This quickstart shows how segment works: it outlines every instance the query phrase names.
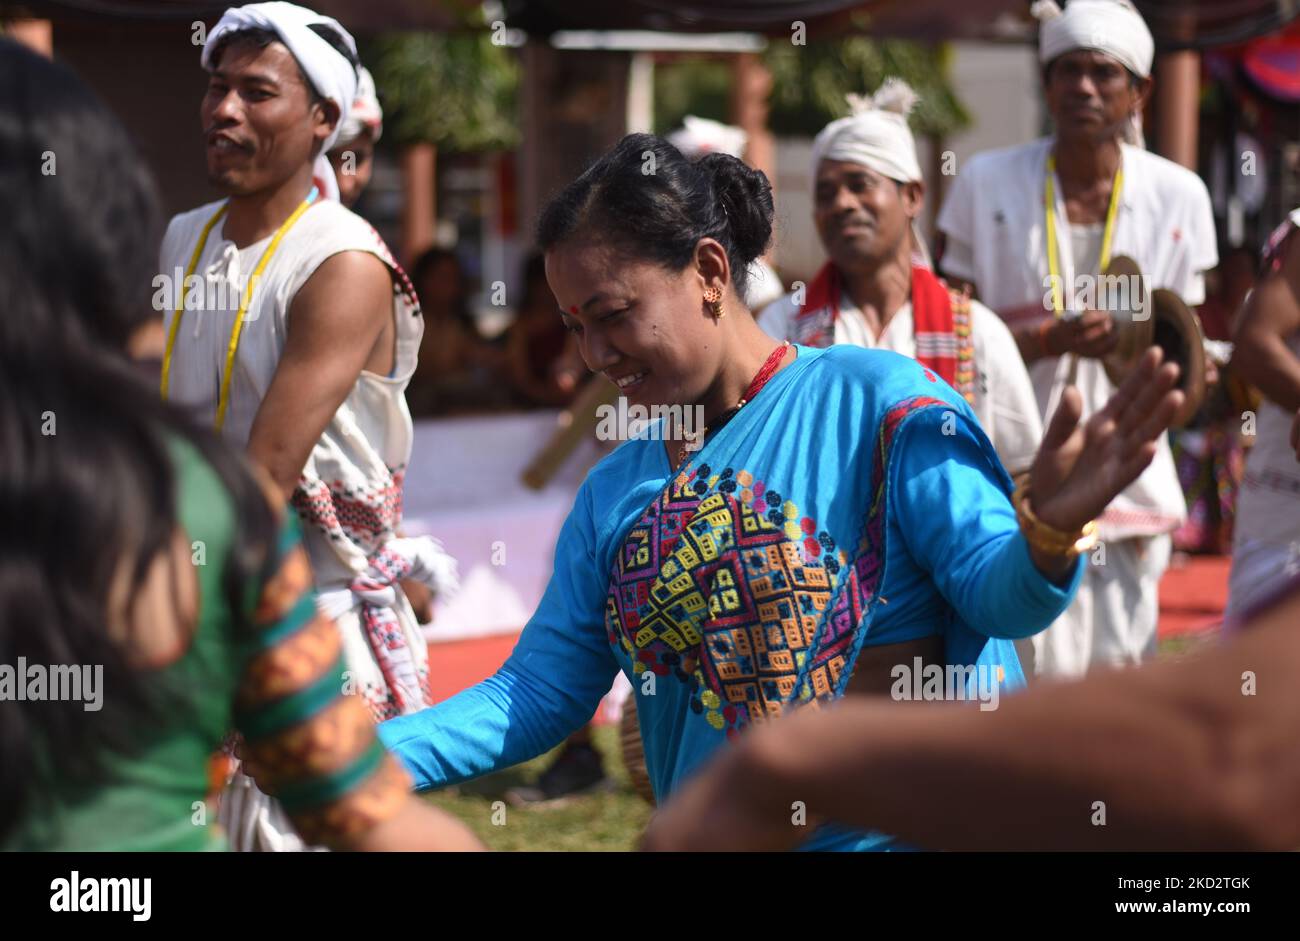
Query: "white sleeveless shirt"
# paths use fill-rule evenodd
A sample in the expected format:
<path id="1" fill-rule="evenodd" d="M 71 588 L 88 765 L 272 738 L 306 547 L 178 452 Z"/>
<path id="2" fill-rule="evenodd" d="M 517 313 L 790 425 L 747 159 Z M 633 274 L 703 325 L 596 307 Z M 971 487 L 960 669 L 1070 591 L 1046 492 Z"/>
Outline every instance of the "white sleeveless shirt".
<path id="1" fill-rule="evenodd" d="M 367 562 L 394 533 L 401 518 L 401 489 L 412 445 L 412 421 L 403 395 L 416 364 L 424 324 L 413 288 L 378 234 L 366 221 L 336 202 L 317 199 L 288 231 L 255 284 L 238 345 L 222 437 L 244 449 L 255 417 L 276 370 L 285 345 L 290 307 L 298 291 L 325 260 L 345 250 L 373 253 L 388 266 L 393 277 L 393 314 L 396 334 L 394 371 L 388 378 L 364 371 L 313 449 L 292 501 L 303 521 L 304 538 L 320 590 L 342 588 L 367 569 Z M 222 205 L 217 201 L 172 218 L 159 253 L 164 280 L 154 302 L 165 310 L 165 328 L 170 331 L 180 288 L 185 287 L 186 303 L 170 360 L 169 399 L 193 409 L 197 422 L 213 425 L 231 330 L 249 277 L 273 237 L 239 249 L 224 237 L 224 220 L 213 227 L 195 269 L 196 281 L 181 283 L 203 228 Z"/>

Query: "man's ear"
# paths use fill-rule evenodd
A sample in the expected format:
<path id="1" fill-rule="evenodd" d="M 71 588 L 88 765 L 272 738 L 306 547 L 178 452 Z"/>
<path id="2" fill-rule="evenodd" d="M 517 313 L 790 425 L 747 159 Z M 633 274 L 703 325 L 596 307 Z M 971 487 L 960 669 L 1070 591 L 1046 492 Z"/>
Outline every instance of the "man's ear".
<path id="1" fill-rule="evenodd" d="M 923 181 L 913 181 L 903 184 L 900 190 L 900 196 L 906 213 L 909 219 L 916 219 L 920 214 L 924 204 L 924 195 L 925 187 Z"/>
<path id="2" fill-rule="evenodd" d="M 1134 111 L 1140 112 L 1144 110 L 1149 100 L 1154 87 L 1154 79 L 1150 77 L 1146 78 L 1142 78 L 1138 77 L 1133 84 L 1134 96 Z"/>
<path id="3" fill-rule="evenodd" d="M 340 121 L 341 115 L 341 110 L 337 103 L 329 99 L 322 99 L 313 105 L 313 109 L 318 109 L 319 115 L 317 122 L 313 130 L 313 134 L 319 145 L 323 145 L 324 141 L 328 138 Z"/>

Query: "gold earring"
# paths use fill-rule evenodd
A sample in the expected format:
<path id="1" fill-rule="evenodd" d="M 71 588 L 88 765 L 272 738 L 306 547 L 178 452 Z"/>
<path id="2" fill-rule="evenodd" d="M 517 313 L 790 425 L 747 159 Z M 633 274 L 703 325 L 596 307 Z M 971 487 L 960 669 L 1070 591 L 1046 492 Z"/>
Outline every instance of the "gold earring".
<path id="1" fill-rule="evenodd" d="M 711 313 L 715 321 L 721 319 L 725 314 L 722 304 L 722 290 L 715 286 L 711 286 L 704 291 L 704 301 L 710 307 Z"/>

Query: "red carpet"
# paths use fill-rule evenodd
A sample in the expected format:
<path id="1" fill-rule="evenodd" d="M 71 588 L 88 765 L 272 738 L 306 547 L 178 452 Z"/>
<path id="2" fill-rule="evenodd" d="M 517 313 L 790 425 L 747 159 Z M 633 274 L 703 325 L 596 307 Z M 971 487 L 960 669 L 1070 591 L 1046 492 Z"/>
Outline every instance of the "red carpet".
<path id="1" fill-rule="evenodd" d="M 1212 629 L 1219 624 L 1226 604 L 1230 563 L 1229 556 L 1186 556 L 1185 565 L 1178 567 L 1175 559 L 1160 583 L 1160 615 L 1158 629 L 1160 639 Z"/>
<path id="2" fill-rule="evenodd" d="M 1161 582 L 1159 633 L 1161 639 L 1212 629 L 1219 623 L 1226 600 L 1230 559 L 1224 556 L 1190 556 L 1182 566 L 1172 565 Z M 462 641 L 431 644 L 429 650 L 431 681 L 435 698 L 440 701 L 494 673 L 509 655 L 517 639 L 515 633 Z"/>

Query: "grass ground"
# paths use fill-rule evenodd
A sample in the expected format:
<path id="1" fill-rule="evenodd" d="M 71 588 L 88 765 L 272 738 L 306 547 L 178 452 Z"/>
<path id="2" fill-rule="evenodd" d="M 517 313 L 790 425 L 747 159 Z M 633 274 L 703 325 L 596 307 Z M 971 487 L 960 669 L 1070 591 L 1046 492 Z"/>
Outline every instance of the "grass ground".
<path id="1" fill-rule="evenodd" d="M 616 727 L 606 725 L 594 729 L 594 742 L 605 758 L 605 768 L 615 782 L 612 790 L 573 798 L 543 806 L 515 807 L 505 803 L 505 792 L 513 787 L 532 783 L 553 759 L 555 752 L 507 770 L 429 795 L 430 802 L 464 821 L 490 849 L 498 851 L 528 850 L 541 851 L 633 851 L 652 810 L 647 803 L 632 790 L 619 755 Z"/>

